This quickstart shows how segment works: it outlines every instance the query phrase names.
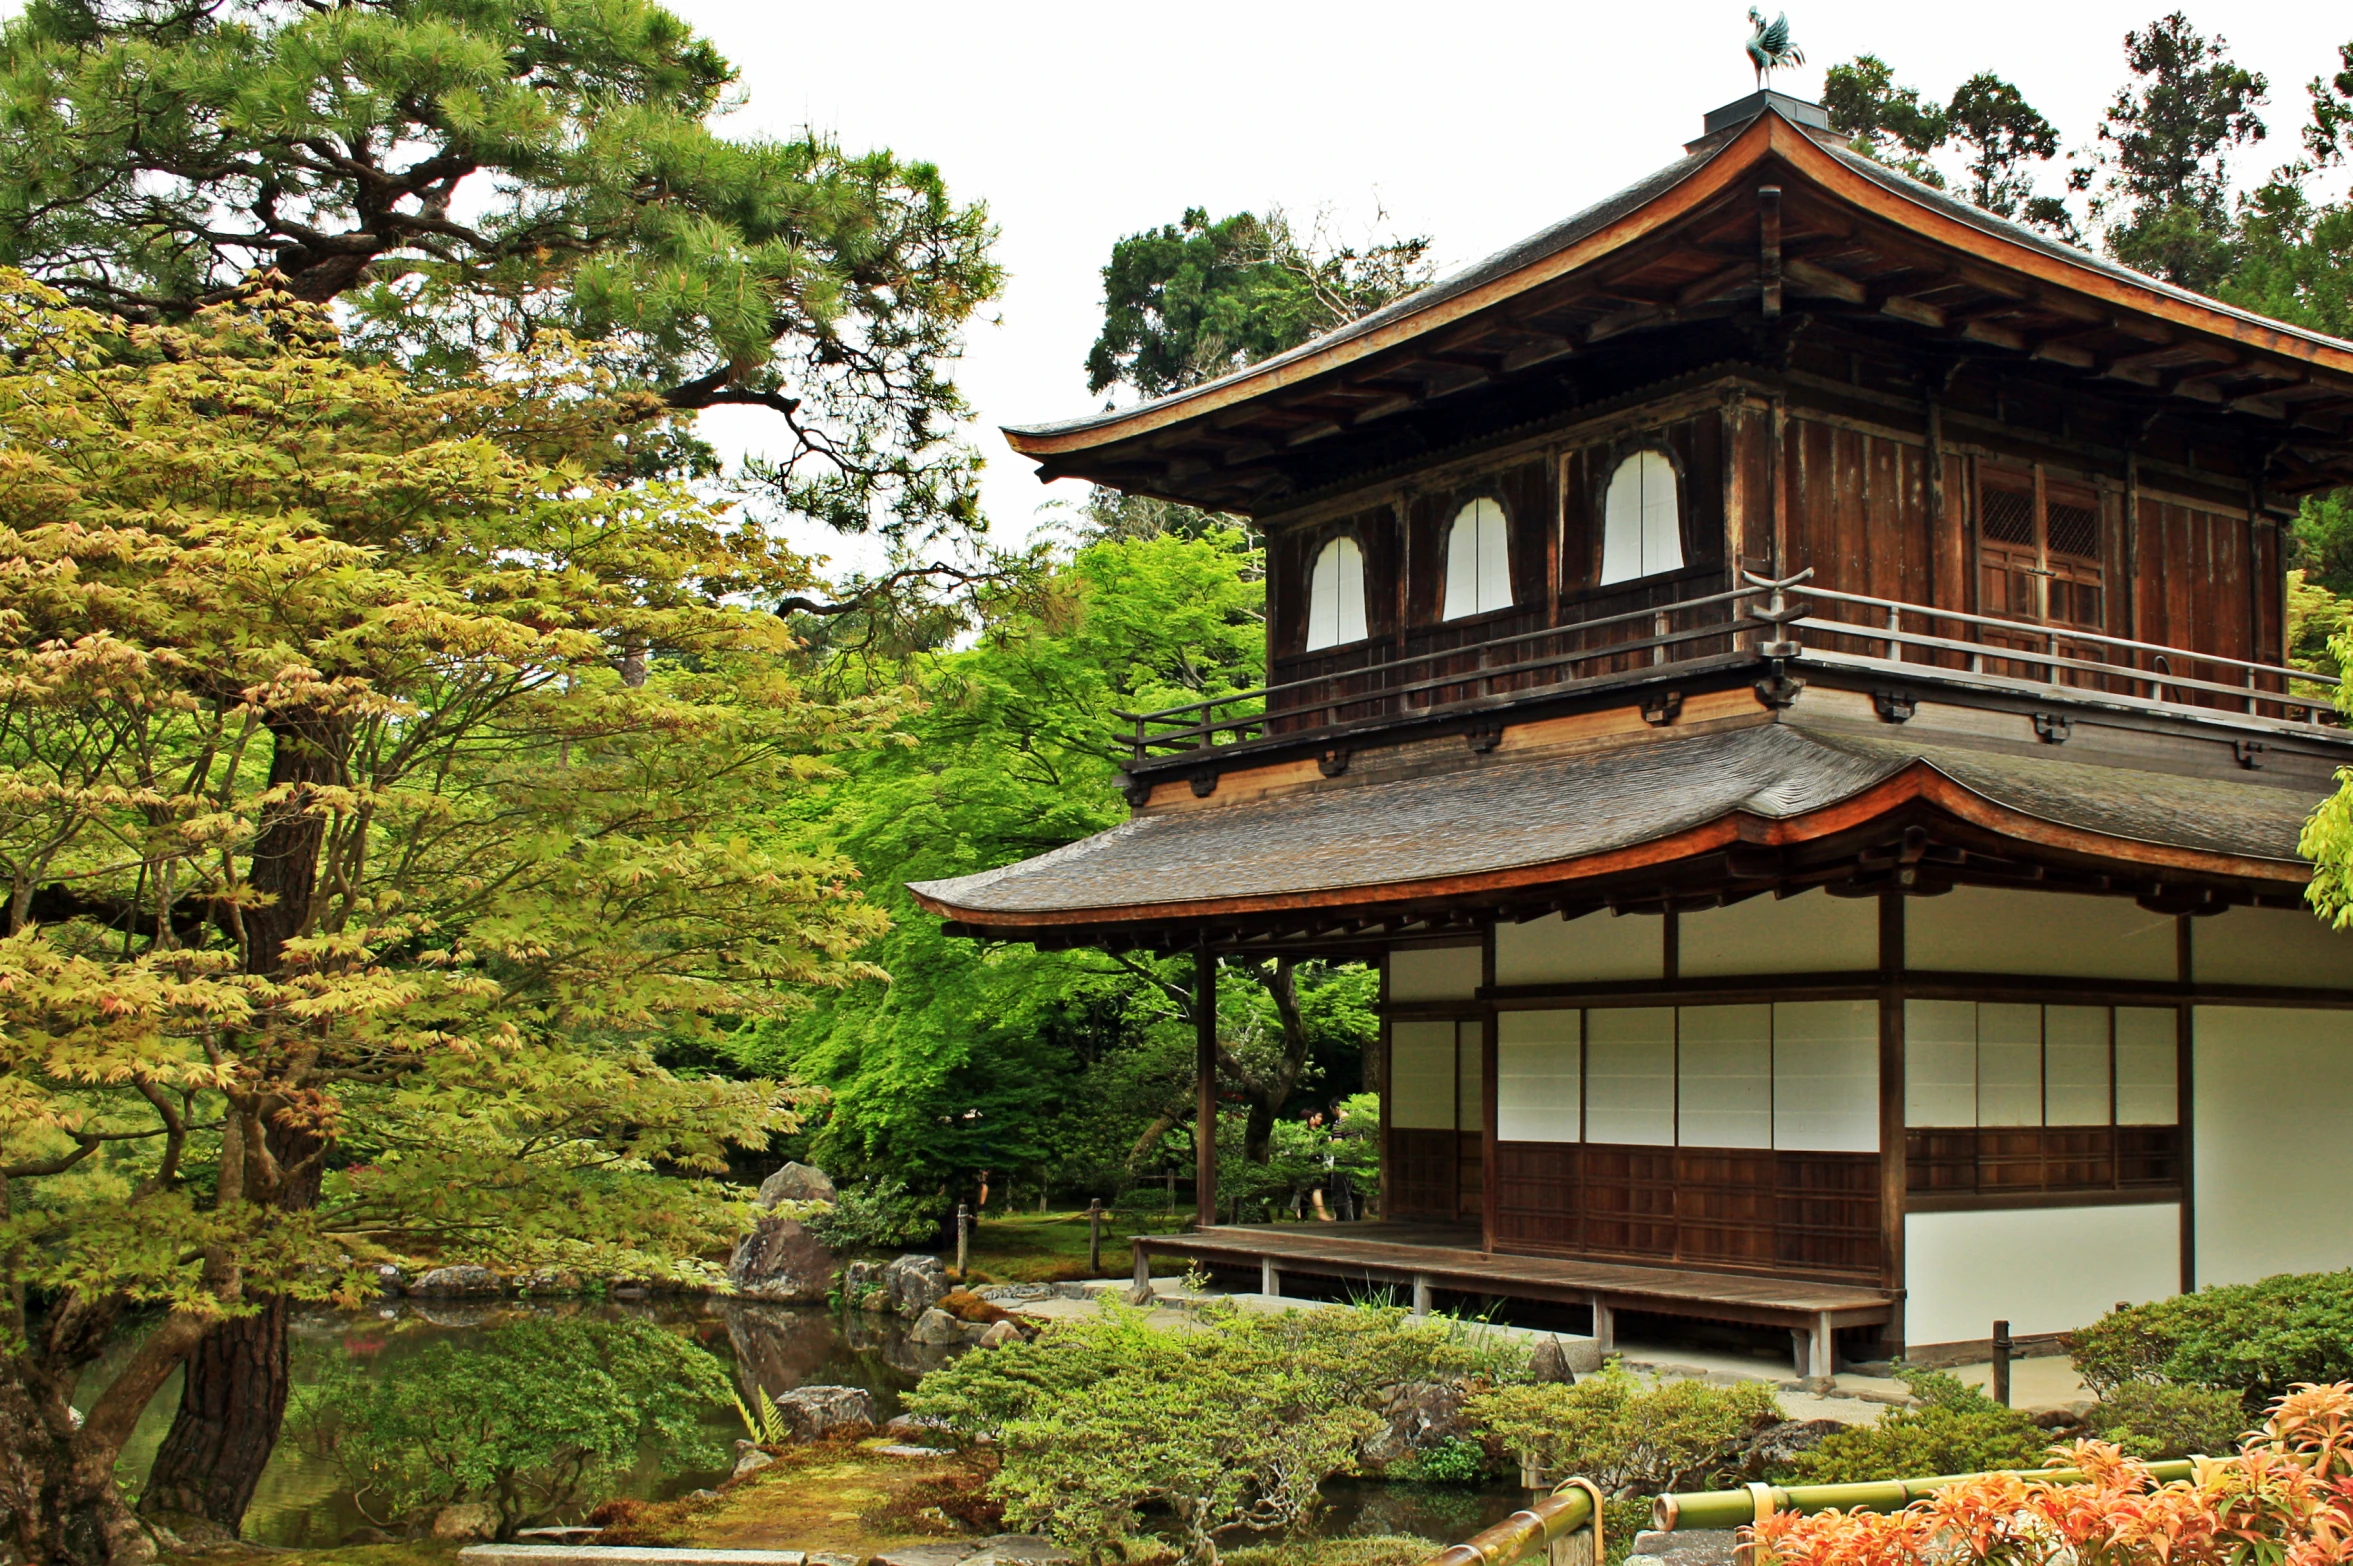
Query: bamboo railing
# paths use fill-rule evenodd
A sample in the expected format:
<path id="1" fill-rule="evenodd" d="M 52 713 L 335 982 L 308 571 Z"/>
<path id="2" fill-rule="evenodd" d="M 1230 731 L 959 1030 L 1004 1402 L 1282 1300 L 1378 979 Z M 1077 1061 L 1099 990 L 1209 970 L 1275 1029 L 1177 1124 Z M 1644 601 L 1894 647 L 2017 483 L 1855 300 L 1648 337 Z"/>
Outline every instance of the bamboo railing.
<path id="1" fill-rule="evenodd" d="M 1589 1480 L 1573 1477 L 1559 1484 L 1549 1495 L 1464 1542 L 1450 1546 L 1429 1558 L 1423 1566 L 1513 1566 L 1542 1552 L 1550 1566 L 1602 1566 L 1605 1554 L 1600 1489 Z"/>
<path id="2" fill-rule="evenodd" d="M 1661 1495 L 1653 1501 L 1652 1528 L 1658 1531 L 1685 1529 L 1722 1530 L 1754 1525 L 1760 1516 L 1789 1512 L 1805 1515 L 1833 1510 L 1893 1513 L 1946 1487 L 1983 1474 L 1958 1474 L 1918 1478 L 1788 1487 L 1754 1484 L 1730 1490 Z M 2148 1463 L 2151 1478 L 2161 1483 L 2194 1478 L 2194 1460 L 2183 1459 Z M 2081 1483 L 2085 1476 L 2077 1469 L 2004 1470 L 2021 1478 L 2061 1484 Z"/>

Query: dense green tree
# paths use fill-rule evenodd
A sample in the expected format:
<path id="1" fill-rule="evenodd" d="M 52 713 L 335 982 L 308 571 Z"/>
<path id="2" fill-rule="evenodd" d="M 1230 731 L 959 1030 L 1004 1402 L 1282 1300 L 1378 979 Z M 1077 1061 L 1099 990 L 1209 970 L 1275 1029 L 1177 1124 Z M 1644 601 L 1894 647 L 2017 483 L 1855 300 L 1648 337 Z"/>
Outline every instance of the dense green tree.
<path id="1" fill-rule="evenodd" d="M 2179 10 L 2125 35 L 2125 57 L 2133 80 L 2117 91 L 2099 131 L 2105 179 L 2093 203 L 2110 253 L 2125 264 L 2198 292 L 2212 293 L 2233 272 L 2237 258 L 2231 202 L 2230 164 L 2234 152 L 2264 140 L 2267 128 L 2257 113 L 2269 88 L 2266 78 L 2231 61 L 2226 39 L 2199 34 Z"/>
<path id="2" fill-rule="evenodd" d="M 235 1520 L 282 1413 L 284 1299 L 366 1298 L 375 1261 L 467 1260 L 694 1279 L 741 1223 L 726 1154 L 792 1128 L 795 1099 L 772 1082 L 680 1078 L 655 1062 L 656 1047 L 871 972 L 850 955 L 881 923 L 839 860 L 780 841 L 765 822 L 837 749 L 870 741 L 885 711 L 806 699 L 790 678 L 796 648 L 779 620 L 736 603 L 806 585 L 805 563 L 674 487 L 630 482 L 613 449 L 631 412 L 553 338 L 476 387 L 435 390 L 345 354 L 317 308 L 273 294 L 127 333 L 13 273 L 0 286 L 0 816 L 0 1281 L 0 1509 L 21 1560 L 127 1561 L 150 1552 L 116 1488 L 114 1465 L 142 1410 L 188 1356 L 237 1326 L 227 1406 L 182 1400 L 183 1467 L 159 1466 L 151 1498 Z"/>
<path id="3" fill-rule="evenodd" d="M 140 322 L 179 321 L 269 267 L 300 300 L 349 306 L 355 346 L 440 371 L 473 373 L 483 358 L 557 328 L 595 342 L 603 361 L 645 394 L 640 413 L 748 404 L 777 414 L 783 455 L 761 470 L 787 505 L 846 530 L 880 527 L 898 539 L 977 526 L 973 454 L 954 434 L 963 406 L 946 372 L 964 322 L 999 286 L 984 212 L 952 200 L 937 169 L 883 152 L 852 154 L 820 135 L 780 141 L 729 139 L 716 127 L 736 78 L 731 66 L 677 17 L 647 0 L 403 0 L 289 6 L 269 0 L 33 0 L 0 30 L 0 256 L 91 306 Z"/>
<path id="4" fill-rule="evenodd" d="M 1105 324 L 1086 361 L 1090 390 L 1100 393 L 1122 385 L 1150 399 L 1239 369 L 1350 322 L 1426 284 L 1432 277 L 1428 237 L 1383 238 L 1361 246 L 1332 245 L 1317 232 L 1303 237 L 1280 209 L 1261 217 L 1245 211 L 1213 222 L 1205 209 L 1192 208 L 1177 223 L 1120 238 L 1104 271 Z"/>
<path id="5" fill-rule="evenodd" d="M 2058 133 L 2014 85 L 1988 70 L 1968 78 L 1944 106 L 1925 101 L 1916 88 L 1896 85 L 1890 65 L 1868 53 L 1827 71 L 1823 102 L 1835 129 L 1848 136 L 1854 150 L 1940 189 L 1949 183 L 1932 156 L 1951 145 L 1962 154 L 1964 179 L 1959 192 L 1972 203 L 1999 216 L 2024 221 L 2068 239 L 2074 236 L 2073 222 L 2061 198 L 2036 195 L 2030 163 L 2050 160 L 2059 149 Z"/>

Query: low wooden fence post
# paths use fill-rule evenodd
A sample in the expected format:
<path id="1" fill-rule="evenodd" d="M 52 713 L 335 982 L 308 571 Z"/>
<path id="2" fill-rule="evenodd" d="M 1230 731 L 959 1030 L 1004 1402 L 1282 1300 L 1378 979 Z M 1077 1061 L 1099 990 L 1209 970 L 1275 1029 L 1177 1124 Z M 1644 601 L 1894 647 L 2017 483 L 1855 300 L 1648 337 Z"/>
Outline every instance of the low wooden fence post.
<path id="1" fill-rule="evenodd" d="M 1101 1276 L 1102 1203 L 1099 1197 L 1090 1200 L 1088 1216 L 1089 1230 L 1088 1277 Z"/>

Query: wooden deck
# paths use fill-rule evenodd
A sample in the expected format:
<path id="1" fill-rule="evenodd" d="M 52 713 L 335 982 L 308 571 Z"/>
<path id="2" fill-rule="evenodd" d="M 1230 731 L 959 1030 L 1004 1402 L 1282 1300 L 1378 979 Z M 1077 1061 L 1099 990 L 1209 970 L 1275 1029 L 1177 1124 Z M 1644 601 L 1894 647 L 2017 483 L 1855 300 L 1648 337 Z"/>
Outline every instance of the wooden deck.
<path id="1" fill-rule="evenodd" d="M 1415 1309 L 1427 1310 L 1433 1290 L 1586 1306 L 1593 1312 L 1594 1334 L 1606 1354 L 1614 1348 L 1614 1313 L 1624 1311 L 1790 1329 L 1799 1376 L 1819 1379 L 1832 1374 L 1832 1334 L 1837 1328 L 1887 1323 L 1897 1297 L 1883 1289 L 1806 1280 L 1591 1261 L 1508 1255 L 1481 1251 L 1478 1230 L 1435 1224 L 1368 1222 L 1306 1226 L 1221 1225 L 1188 1234 L 1136 1236 L 1134 1243 L 1138 1279 L 1147 1278 L 1153 1258 L 1181 1259 L 1230 1268 L 1259 1267 L 1261 1292 L 1279 1294 L 1284 1273 L 1412 1286 Z"/>

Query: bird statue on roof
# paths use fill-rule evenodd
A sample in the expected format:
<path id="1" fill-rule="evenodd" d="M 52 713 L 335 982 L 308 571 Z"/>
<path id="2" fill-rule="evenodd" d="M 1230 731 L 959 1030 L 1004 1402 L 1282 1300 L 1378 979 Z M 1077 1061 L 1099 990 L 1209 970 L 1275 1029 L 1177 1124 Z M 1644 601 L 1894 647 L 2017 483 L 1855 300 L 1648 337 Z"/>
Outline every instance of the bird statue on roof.
<path id="1" fill-rule="evenodd" d="M 1747 12 L 1754 30 L 1745 47 L 1755 71 L 1759 90 L 1764 88 L 1773 69 L 1803 66 L 1805 56 L 1791 42 L 1789 25 L 1785 12 L 1768 25 L 1760 11 L 1753 7 Z"/>

